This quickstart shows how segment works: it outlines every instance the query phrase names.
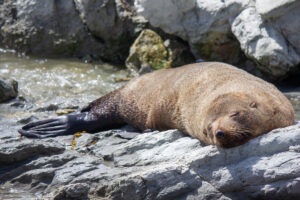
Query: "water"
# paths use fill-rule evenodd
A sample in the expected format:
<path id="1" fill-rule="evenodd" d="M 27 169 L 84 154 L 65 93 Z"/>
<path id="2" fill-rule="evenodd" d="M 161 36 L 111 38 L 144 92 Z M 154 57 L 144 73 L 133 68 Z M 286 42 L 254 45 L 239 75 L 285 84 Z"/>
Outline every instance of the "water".
<path id="1" fill-rule="evenodd" d="M 47 102 L 55 102 L 56 99 L 60 98 L 60 101 L 67 101 L 70 99 L 77 99 L 79 104 L 81 103 L 85 104 L 121 86 L 125 82 L 116 82 L 116 80 L 120 80 L 127 79 L 128 73 L 127 71 L 108 64 L 95 64 L 85 63 L 76 59 L 50 59 L 34 58 L 21 55 L 17 55 L 14 51 L 0 49 L 0 75 L 13 78 L 19 82 L 19 96 L 23 96 L 27 102 L 30 102 L 37 107 L 50 103 Z M 296 119 L 300 121 L 300 88 L 293 89 L 289 88 L 283 91 L 284 93 L 290 100 L 294 106 Z"/>
<path id="2" fill-rule="evenodd" d="M 295 112 L 295 117 L 297 121 L 300 121 L 300 88 L 294 88 L 292 89 L 288 89 L 284 90 L 284 93 L 291 102 L 294 108 Z"/>
<path id="3" fill-rule="evenodd" d="M 125 82 L 116 82 L 116 80 L 126 79 L 128 75 L 127 71 L 108 64 L 95 64 L 85 63 L 76 59 L 46 59 L 29 57 L 22 55 L 18 55 L 13 51 L 0 49 L 0 75 L 13 78 L 19 82 L 19 96 L 23 96 L 28 101 L 38 107 L 48 102 L 55 102 L 56 99 L 60 98 L 60 101 L 72 99 L 77 99 L 79 104 L 81 102 L 87 103 L 121 86 Z M 288 97 L 294 106 L 296 119 L 300 121 L 300 88 L 293 89 L 289 88 L 284 90 L 284 94 Z"/>
<path id="4" fill-rule="evenodd" d="M 13 78 L 19 82 L 19 95 L 23 96 L 28 101 L 32 102 L 37 105 L 53 100 L 58 97 L 67 99 L 72 98 L 82 99 L 84 101 L 95 99 L 121 86 L 124 83 L 118 83 L 114 80 L 126 78 L 127 72 L 116 67 L 106 64 L 95 64 L 85 63 L 79 60 L 73 59 L 50 59 L 32 58 L 23 56 L 19 56 L 12 52 L 7 52 L 3 50 L 0 50 L 0 75 Z"/>
<path id="5" fill-rule="evenodd" d="M 19 89 L 18 99 L 6 103 L 0 104 L 0 129 L 1 135 L 0 140 L 8 138 L 19 138 L 18 130 L 25 122 L 20 122 L 24 119 L 30 118 L 32 116 L 42 118 L 56 117 L 55 112 L 39 112 L 37 109 L 57 104 L 59 109 L 64 109 L 64 104 L 68 106 L 77 106 L 81 107 L 91 101 L 119 87 L 125 83 L 116 81 L 117 80 L 128 79 L 128 71 L 108 64 L 90 63 L 85 63 L 76 59 L 46 59 L 30 57 L 19 55 L 12 51 L 7 51 L 0 48 L 0 76 L 9 77 L 18 81 Z M 40 199 L 36 194 L 32 194 L 28 191 L 18 190 L 10 186 L 0 185 L 0 199 L 4 199 L 8 200 L 15 199 Z"/>
<path id="6" fill-rule="evenodd" d="M 26 108 L 16 109 L 9 104 L 0 104 L 0 129 L 7 130 L 2 132 L 3 138 L 18 137 L 16 123 L 20 128 L 19 120 L 31 116 L 31 112 L 35 112 L 33 115 L 39 114 L 33 110 L 46 105 L 59 99 L 59 102 L 74 102 L 69 100 L 76 99 L 78 104 L 82 103 L 84 104 L 101 96 L 121 86 L 125 82 L 116 82 L 116 79 L 127 79 L 127 71 L 107 64 L 95 64 L 85 63 L 75 59 L 45 59 L 20 56 L 12 51 L 7 51 L 0 49 L 0 75 L 13 78 L 19 82 L 19 96 L 26 98 L 26 104 L 34 104 L 34 109 L 32 110 Z M 0 195 L 1 199 L 39 199 L 28 192 L 16 190 L 8 186 L 6 187 L 0 187 Z M 295 89 L 285 89 L 285 94 L 291 101 L 295 109 L 296 120 L 300 120 L 300 88 Z"/>
<path id="7" fill-rule="evenodd" d="M 40 199 L 39 197 L 35 195 L 30 193 L 27 191 L 23 191 L 16 189 L 15 189 L 11 187 L 8 186 L 4 187 L 0 187 L 0 198 L 3 200 L 14 200 L 18 199 L 35 200 Z"/>

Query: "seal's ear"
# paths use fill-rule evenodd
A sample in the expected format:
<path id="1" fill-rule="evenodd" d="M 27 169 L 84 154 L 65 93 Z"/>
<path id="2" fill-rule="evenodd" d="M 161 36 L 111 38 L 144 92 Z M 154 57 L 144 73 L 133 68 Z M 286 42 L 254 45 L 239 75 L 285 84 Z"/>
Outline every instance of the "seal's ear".
<path id="1" fill-rule="evenodd" d="M 256 102 L 252 102 L 248 105 L 252 108 L 257 108 L 257 106 Z"/>

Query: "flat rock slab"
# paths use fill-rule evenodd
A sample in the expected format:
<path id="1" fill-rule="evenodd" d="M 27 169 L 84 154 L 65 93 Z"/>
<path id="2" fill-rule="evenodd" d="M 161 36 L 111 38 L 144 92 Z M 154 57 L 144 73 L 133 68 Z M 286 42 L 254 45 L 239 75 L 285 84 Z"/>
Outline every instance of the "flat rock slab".
<path id="1" fill-rule="evenodd" d="M 122 139 L 118 135 L 123 132 L 132 132 L 133 130 L 128 129 L 113 130 L 92 134 L 83 133 L 81 137 L 66 136 L 44 139 L 32 139 L 12 137 L 0 138 L 0 163 L 0 194 L 4 197 L 14 196 L 16 200 L 31 196 L 36 198 L 53 199 L 149 199 L 237 199 L 245 199 L 294 199 L 300 196 L 300 122 L 293 126 L 282 129 L 278 129 L 254 139 L 244 145 L 229 149 L 224 149 L 213 146 L 204 146 L 199 140 L 184 135 L 176 130 L 172 130 L 161 132 L 156 131 L 139 135 L 131 140 Z"/>

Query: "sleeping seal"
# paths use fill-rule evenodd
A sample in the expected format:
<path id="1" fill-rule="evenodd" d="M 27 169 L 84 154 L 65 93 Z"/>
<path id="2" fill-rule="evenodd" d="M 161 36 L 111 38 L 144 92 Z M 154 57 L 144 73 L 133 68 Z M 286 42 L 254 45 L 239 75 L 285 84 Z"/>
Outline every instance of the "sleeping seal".
<path id="1" fill-rule="evenodd" d="M 79 131 L 86 131 L 92 133 L 107 129 L 115 128 L 128 124 L 140 130 L 152 129 L 157 130 L 177 129 L 186 134 L 199 139 L 206 144 L 213 144 L 223 147 L 232 147 L 243 144 L 250 139 L 280 127 L 284 127 L 294 124 L 294 112 L 291 104 L 285 96 L 274 86 L 246 72 L 228 64 L 216 62 L 203 62 L 176 68 L 156 71 L 132 80 L 122 87 L 94 101 L 77 113 L 51 119 L 30 123 L 22 128 L 19 133 L 28 137 L 42 138 L 75 133 Z"/>

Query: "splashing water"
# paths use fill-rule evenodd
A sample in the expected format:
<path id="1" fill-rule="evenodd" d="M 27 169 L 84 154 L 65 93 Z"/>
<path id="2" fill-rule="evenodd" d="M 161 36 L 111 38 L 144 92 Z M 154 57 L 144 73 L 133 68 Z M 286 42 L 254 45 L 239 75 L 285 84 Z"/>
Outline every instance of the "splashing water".
<path id="1" fill-rule="evenodd" d="M 58 97 L 65 98 L 69 98 L 69 97 L 81 99 L 84 101 L 95 99 L 121 86 L 123 84 L 113 81 L 117 78 L 125 78 L 127 74 L 126 70 L 121 70 L 113 66 L 106 64 L 94 64 L 84 63 L 75 59 L 44 59 L 21 56 L 17 56 L 14 52 L 7 52 L 6 50 L 0 49 L 0 75 L 3 76 L 12 78 L 18 81 L 19 85 L 19 94 L 23 96 L 28 100 L 37 104 L 52 100 Z"/>

